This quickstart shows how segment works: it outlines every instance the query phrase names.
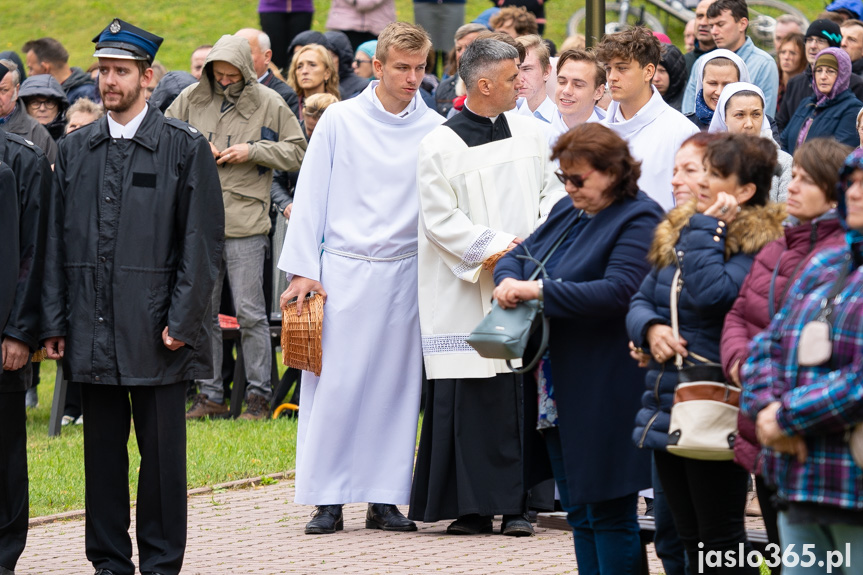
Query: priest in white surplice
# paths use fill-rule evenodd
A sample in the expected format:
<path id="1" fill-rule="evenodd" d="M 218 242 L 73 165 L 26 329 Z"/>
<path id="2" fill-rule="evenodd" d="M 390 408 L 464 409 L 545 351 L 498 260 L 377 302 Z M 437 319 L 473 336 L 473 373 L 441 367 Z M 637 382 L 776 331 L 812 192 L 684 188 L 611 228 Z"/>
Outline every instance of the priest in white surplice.
<path id="1" fill-rule="evenodd" d="M 460 57 L 459 74 L 466 84 L 467 98 L 464 110 L 427 136 L 420 146 L 418 173 L 420 204 L 419 264 L 420 314 L 424 358 L 429 384 L 411 499 L 409 518 L 428 522 L 456 518 L 446 531 L 455 534 L 490 533 L 493 515 L 504 515 L 502 532 L 509 535 L 530 535 L 534 531 L 522 515 L 526 510 L 526 492 L 522 478 L 520 427 L 521 381 L 502 361 L 481 358 L 464 340 L 490 308 L 495 281 L 483 265 L 489 258 L 526 238 L 564 193 L 550 160 L 546 133 L 536 119 L 503 113 L 514 107 L 518 85 L 518 51 L 511 46 L 494 39 L 476 39 Z"/>
<path id="2" fill-rule="evenodd" d="M 297 443 L 295 502 L 317 506 L 313 519 L 306 525 L 306 534 L 332 533 L 343 526 L 342 503 L 369 502 L 365 527 L 399 531 L 415 531 L 416 525 L 404 517 L 395 506 L 409 501 L 421 388 L 421 349 L 417 294 L 417 224 L 416 167 L 419 142 L 444 119 L 426 106 L 418 93 L 431 43 L 423 29 L 401 22 L 390 24 L 379 36 L 374 67 L 379 81 L 374 81 L 356 98 L 330 106 L 317 124 L 299 176 L 291 220 L 279 264 L 291 283 L 280 301 L 283 309 L 290 299 L 315 291 L 326 295 L 322 340 L 323 365 L 320 377 L 305 371 L 302 376 Z"/>

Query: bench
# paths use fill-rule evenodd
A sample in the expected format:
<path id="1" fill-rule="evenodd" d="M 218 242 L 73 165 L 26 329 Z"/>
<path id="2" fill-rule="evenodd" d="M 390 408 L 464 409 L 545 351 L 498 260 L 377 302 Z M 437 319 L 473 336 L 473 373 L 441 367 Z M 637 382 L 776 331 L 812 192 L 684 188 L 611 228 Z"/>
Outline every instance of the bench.
<path id="1" fill-rule="evenodd" d="M 647 556 L 647 545 L 653 543 L 655 531 L 655 522 L 653 516 L 639 515 L 638 520 L 640 532 L 642 564 L 641 571 L 642 575 L 649 575 L 649 570 Z M 543 528 L 567 531 L 572 530 L 566 520 L 566 512 L 557 512 L 539 513 L 537 517 L 537 525 Z M 766 531 L 755 529 L 749 529 L 746 536 L 754 549 L 765 555 L 768 542 Z"/>
<path id="2" fill-rule="evenodd" d="M 235 418 L 240 415 L 247 383 L 245 373 L 243 354 L 240 342 L 240 330 L 235 328 L 222 328 L 222 336 L 225 341 L 234 340 L 236 344 L 237 354 L 235 365 L 231 395 L 231 410 L 228 417 Z M 61 424 L 67 389 L 61 362 L 57 362 L 57 371 L 48 429 L 48 435 L 53 437 L 60 435 L 62 428 Z M 269 330 L 272 345 L 273 361 L 271 371 L 271 378 L 273 389 L 277 390 L 280 383 L 278 372 L 278 364 L 282 362 L 276 349 L 281 344 L 281 326 L 271 324 Z"/>

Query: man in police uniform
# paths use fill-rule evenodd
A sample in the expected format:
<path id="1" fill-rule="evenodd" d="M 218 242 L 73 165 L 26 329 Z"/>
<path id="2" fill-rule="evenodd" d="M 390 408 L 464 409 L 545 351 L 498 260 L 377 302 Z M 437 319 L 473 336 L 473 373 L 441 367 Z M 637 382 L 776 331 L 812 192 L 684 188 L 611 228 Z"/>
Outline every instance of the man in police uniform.
<path id="1" fill-rule="evenodd" d="M 0 263 L 3 277 L 13 275 L 11 308 L 3 308 L 0 300 L 0 326 L 2 333 L 2 373 L 0 377 L 0 575 L 11 573 L 25 547 L 28 525 L 28 479 L 26 453 L 26 425 L 25 394 L 32 378 L 31 354 L 39 348 L 41 296 L 46 207 L 51 189 L 52 172 L 45 154 L 31 142 L 0 129 L 0 169 L 4 176 L 0 184 L 0 234 Z M 10 225 L 14 230 L 14 241 L 7 241 Z M 0 289 L 2 301 L 6 299 L 6 287 Z M 10 199 L 16 204 L 10 209 L 4 206 Z"/>
<path id="2" fill-rule="evenodd" d="M 133 575 L 136 569 L 131 559 L 127 445 L 132 415 L 141 458 L 137 503 L 137 539 L 141 574 L 175 575 L 181 571 L 186 541 L 186 444 L 184 402 L 187 381 L 212 375 L 209 304 L 221 254 L 224 231 L 224 213 L 217 170 L 208 142 L 198 131 L 182 121 L 167 118 L 145 102 L 145 89 L 154 74 L 150 66 L 163 39 L 116 19 L 97 37 L 95 57 L 99 57 L 100 89 L 107 116 L 70 134 L 61 146 L 56 165 L 46 256 L 43 333 L 50 358 L 61 359 L 68 379 L 82 384 L 86 489 L 86 553 L 99 575 Z"/>

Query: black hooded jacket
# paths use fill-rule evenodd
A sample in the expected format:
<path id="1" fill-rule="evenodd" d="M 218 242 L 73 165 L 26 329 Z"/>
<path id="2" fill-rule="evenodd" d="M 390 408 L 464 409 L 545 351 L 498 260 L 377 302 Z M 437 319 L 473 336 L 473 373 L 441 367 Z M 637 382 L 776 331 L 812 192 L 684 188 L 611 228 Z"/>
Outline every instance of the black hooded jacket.
<path id="1" fill-rule="evenodd" d="M 318 44 L 323 46 L 332 52 L 336 52 L 328 39 L 320 32 L 312 30 L 307 30 L 296 35 L 289 46 L 287 52 L 288 60 L 289 64 L 293 57 L 295 48 L 305 46 L 311 44 Z"/>
<path id="2" fill-rule="evenodd" d="M 170 71 L 164 75 L 157 85 L 149 99 L 149 103 L 164 113 L 182 91 L 187 87 L 198 82 L 196 78 L 188 72 L 182 71 Z"/>
<path id="3" fill-rule="evenodd" d="M 354 58 L 354 52 L 347 36 L 344 32 L 338 31 L 329 31 L 324 34 L 325 38 L 329 41 L 338 57 L 339 88 L 342 101 L 346 100 L 354 97 L 364 90 L 370 80 L 358 76 L 354 73 L 352 65 Z"/>
<path id="4" fill-rule="evenodd" d="M 686 64 L 684 56 L 676 46 L 672 45 L 664 45 L 660 63 L 665 69 L 669 76 L 669 86 L 663 98 L 666 103 L 677 111 L 681 111 L 682 102 L 689 75 L 686 72 Z"/>
<path id="5" fill-rule="evenodd" d="M 66 93 L 70 105 L 80 98 L 85 97 L 96 103 L 100 103 L 101 99 L 95 81 L 85 72 L 80 68 L 76 67 L 72 67 L 70 76 L 62 83 L 62 87 Z"/>

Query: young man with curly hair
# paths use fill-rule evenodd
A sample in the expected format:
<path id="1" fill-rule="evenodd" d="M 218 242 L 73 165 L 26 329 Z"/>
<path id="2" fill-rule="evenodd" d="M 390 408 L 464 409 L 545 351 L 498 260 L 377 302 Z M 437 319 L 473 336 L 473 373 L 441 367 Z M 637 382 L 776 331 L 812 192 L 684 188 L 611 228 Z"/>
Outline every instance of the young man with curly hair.
<path id="1" fill-rule="evenodd" d="M 643 27 L 634 27 L 623 31 L 605 36 L 596 51 L 597 59 L 604 64 L 612 100 L 605 120 L 606 124 L 628 142 L 633 156 L 642 162 L 642 174 L 639 180 L 639 187 L 668 211 L 674 206 L 671 182 L 675 154 L 684 140 L 697 132 L 697 128 L 683 115 L 666 104 L 651 82 L 661 59 L 660 44 L 651 31 Z"/>

